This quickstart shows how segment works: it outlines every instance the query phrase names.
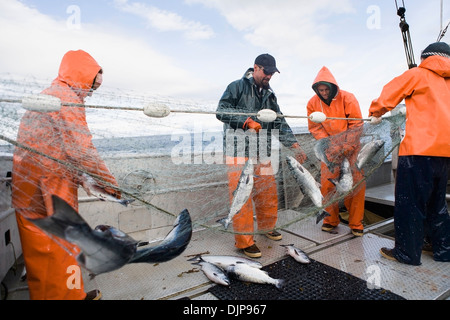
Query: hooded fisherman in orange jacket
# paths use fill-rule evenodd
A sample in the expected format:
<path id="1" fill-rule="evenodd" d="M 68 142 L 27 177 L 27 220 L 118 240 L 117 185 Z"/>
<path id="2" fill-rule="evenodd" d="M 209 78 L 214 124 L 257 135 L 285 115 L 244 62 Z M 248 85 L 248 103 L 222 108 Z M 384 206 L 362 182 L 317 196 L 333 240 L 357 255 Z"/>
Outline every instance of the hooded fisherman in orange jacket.
<path id="1" fill-rule="evenodd" d="M 380 252 L 386 258 L 408 264 L 417 265 L 421 264 L 421 256 L 425 233 L 430 236 L 434 259 L 438 261 L 450 261 L 450 218 L 447 207 L 446 192 L 450 167 L 450 46 L 442 41 L 429 45 L 421 54 L 422 62 L 418 67 L 408 70 L 385 85 L 379 97 L 373 101 L 369 109 L 369 116 L 373 117 L 372 122 L 377 123 L 382 115 L 396 107 L 401 101 L 405 100 L 406 110 L 406 120 L 405 135 L 400 144 L 395 193 L 394 225 L 395 229 L 395 245 L 393 249 L 381 248 Z"/>
<path id="2" fill-rule="evenodd" d="M 360 181 L 363 177 L 359 170 L 354 170 L 357 154 L 360 148 L 360 144 L 359 139 L 362 132 L 363 121 L 351 120 L 338 120 L 328 119 L 319 124 L 308 120 L 308 126 L 309 130 L 316 140 L 329 139 L 329 146 L 325 152 L 325 156 L 332 162 L 341 163 L 345 157 L 349 160 L 354 182 Z M 353 118 L 362 118 L 361 111 L 357 100 L 354 95 L 346 91 L 340 89 L 333 75 L 327 67 L 323 67 L 319 72 L 314 81 L 312 87 L 316 94 L 309 101 L 307 105 L 307 116 L 314 112 L 322 112 L 328 117 Z M 363 226 L 362 221 L 364 217 L 365 185 L 363 181 L 355 190 L 344 199 L 344 203 L 349 213 L 349 226 L 355 236 L 363 236 Z M 340 172 L 339 164 L 333 171 L 328 168 L 326 164 L 322 161 L 321 168 L 321 192 L 327 202 L 327 196 L 337 190 L 335 186 L 330 180 L 339 178 Z M 331 231 L 340 223 L 339 214 L 339 203 L 336 202 L 325 209 L 330 215 L 323 220 L 322 230 L 327 232 Z"/>
<path id="3" fill-rule="evenodd" d="M 27 111 L 21 119 L 17 140 L 24 147 L 15 149 L 13 158 L 12 191 L 12 204 L 15 209 L 23 250 L 30 296 L 34 300 L 70 300 L 95 299 L 100 297 L 100 292 L 95 290 L 86 294 L 77 263 L 73 254 L 79 250 L 71 244 L 60 239 L 53 240 L 25 218 L 44 218 L 53 214 L 51 195 L 57 195 L 78 211 L 78 169 L 104 180 L 104 190 L 120 199 L 120 193 L 107 185 L 117 186 L 117 182 L 103 162 L 91 141 L 92 137 L 87 124 L 84 108 L 62 106 L 59 112 L 41 112 Z M 85 51 L 68 51 L 62 59 L 58 76 L 43 93 L 60 98 L 62 103 L 84 103 L 84 99 L 102 84 L 102 70 L 98 63 Z M 73 253 L 70 255 L 60 244 Z M 71 165 L 66 167 L 65 162 Z"/>

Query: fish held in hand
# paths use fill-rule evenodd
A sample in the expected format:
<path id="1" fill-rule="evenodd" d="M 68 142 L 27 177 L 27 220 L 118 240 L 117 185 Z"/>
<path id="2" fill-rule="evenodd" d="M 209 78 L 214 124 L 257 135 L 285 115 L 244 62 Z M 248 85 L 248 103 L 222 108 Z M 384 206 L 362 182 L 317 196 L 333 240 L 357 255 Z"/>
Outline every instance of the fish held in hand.
<path id="1" fill-rule="evenodd" d="M 162 242 L 155 247 L 139 249 L 141 242 L 134 239 L 125 233 L 113 227 L 105 225 L 100 225 L 93 229 L 86 222 L 70 205 L 60 198 L 54 195 L 52 196 L 54 215 L 41 219 L 28 219 L 34 224 L 45 232 L 77 245 L 81 251 L 76 258 L 79 264 L 86 268 L 93 276 L 118 269 L 129 263 L 135 263 L 142 262 L 147 263 L 164 262 L 173 259 L 184 251 L 190 241 L 192 233 L 192 226 L 189 212 L 185 209 L 177 218 L 174 227 Z"/>
<path id="2" fill-rule="evenodd" d="M 159 263 L 171 260 L 180 255 L 187 247 L 192 237 L 192 223 L 190 215 L 187 209 L 184 209 L 178 216 L 171 231 L 167 235 L 161 243 L 154 247 L 140 249 L 134 254 L 129 263 L 138 263 L 142 262 L 149 263 Z"/>
<path id="3" fill-rule="evenodd" d="M 329 160 L 327 156 L 326 151 L 330 146 L 331 142 L 330 142 L 329 138 L 322 138 L 315 144 L 313 149 L 316 157 L 327 166 L 330 171 L 330 172 L 334 172 L 336 166 L 337 168 L 338 164 L 338 163 Z"/>
<path id="4" fill-rule="evenodd" d="M 233 198 L 230 209 L 229 214 L 224 218 L 218 220 L 216 221 L 220 223 L 227 229 L 233 218 L 240 211 L 243 206 L 248 200 L 252 191 L 254 182 L 254 166 L 251 159 L 246 161 L 246 162 L 240 176 L 238 184 L 233 194 Z"/>
<path id="5" fill-rule="evenodd" d="M 97 183 L 93 177 L 83 172 L 80 176 L 81 185 L 86 192 L 89 196 L 93 196 L 103 201 L 107 201 L 116 202 L 122 205 L 126 206 L 130 203 L 134 201 L 134 199 L 119 199 L 108 193 L 100 186 Z"/>
<path id="6" fill-rule="evenodd" d="M 138 242 L 126 234 L 115 228 L 108 226 L 102 225 L 92 229 L 86 222 L 72 207 L 59 197 L 53 195 L 52 198 L 54 211 L 54 215 L 41 219 L 28 219 L 34 224 L 41 229 L 50 234 L 77 245 L 81 251 L 76 258 L 79 264 L 83 266 L 94 275 L 115 270 L 120 268 L 130 261 L 136 252 Z"/>
<path id="7" fill-rule="evenodd" d="M 313 203 L 316 207 L 321 208 L 322 206 L 323 196 L 320 190 L 319 185 L 309 171 L 303 166 L 294 158 L 291 156 L 287 156 L 286 158 L 289 167 L 302 192 L 309 196 Z M 321 209 L 316 216 L 316 224 L 324 218 L 330 214 L 325 211 Z"/>
<path id="8" fill-rule="evenodd" d="M 339 178 L 337 179 L 333 179 L 329 178 L 329 181 L 333 183 L 336 187 L 337 192 L 344 194 L 348 192 L 352 189 L 353 185 L 353 177 L 351 169 L 349 160 L 345 157 L 344 159 L 341 166 Z"/>
<path id="9" fill-rule="evenodd" d="M 359 170 L 361 170 L 364 166 L 365 165 L 370 162 L 382 147 L 384 146 L 385 142 L 384 140 L 373 140 L 373 141 L 366 143 L 361 149 L 357 156 L 356 165 Z"/>

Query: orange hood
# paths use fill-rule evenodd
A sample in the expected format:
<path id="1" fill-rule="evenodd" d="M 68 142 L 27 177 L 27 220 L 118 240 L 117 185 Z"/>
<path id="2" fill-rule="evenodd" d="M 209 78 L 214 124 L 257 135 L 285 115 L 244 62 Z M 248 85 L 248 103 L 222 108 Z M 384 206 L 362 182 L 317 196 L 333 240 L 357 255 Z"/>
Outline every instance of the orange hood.
<path id="1" fill-rule="evenodd" d="M 328 105 L 330 105 L 331 101 L 336 97 L 339 92 L 339 87 L 334 77 L 328 68 L 324 66 L 318 73 L 313 83 L 312 88 L 320 99 L 326 103 Z M 327 101 L 323 99 L 321 95 L 320 95 L 317 90 L 317 86 L 320 84 L 324 84 L 329 85 L 330 89 L 330 97 Z"/>
<path id="2" fill-rule="evenodd" d="M 427 69 L 432 71 L 440 76 L 444 78 L 449 78 L 450 76 L 450 59 L 448 58 L 435 55 L 436 56 L 431 56 L 425 59 L 419 66 L 419 67 Z"/>
<path id="3" fill-rule="evenodd" d="M 66 84 L 73 89 L 79 89 L 88 90 L 92 87 L 94 80 L 101 68 L 94 58 L 86 52 L 82 50 L 76 51 L 68 51 L 63 58 L 60 65 L 58 76 L 55 80 Z"/>

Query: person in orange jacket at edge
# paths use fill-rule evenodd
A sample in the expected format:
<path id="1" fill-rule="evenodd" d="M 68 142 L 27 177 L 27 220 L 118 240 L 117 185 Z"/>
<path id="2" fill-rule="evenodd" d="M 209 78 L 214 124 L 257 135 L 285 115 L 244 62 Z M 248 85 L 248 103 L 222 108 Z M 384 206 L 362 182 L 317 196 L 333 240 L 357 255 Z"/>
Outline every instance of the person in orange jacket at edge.
<path id="1" fill-rule="evenodd" d="M 362 173 L 354 169 L 358 152 L 360 148 L 360 138 L 363 126 L 363 121 L 353 120 L 327 119 L 321 123 L 316 123 L 308 119 L 308 129 L 316 140 L 329 139 L 329 146 L 325 152 L 325 156 L 332 162 L 339 164 L 331 171 L 323 161 L 321 165 L 321 191 L 325 200 L 334 192 L 336 187 L 329 179 L 338 179 L 340 172 L 340 164 L 346 156 L 349 161 L 353 176 L 353 181 L 359 181 L 363 178 Z M 334 77 L 328 68 L 324 66 L 318 73 L 313 83 L 312 88 L 316 94 L 309 101 L 307 105 L 307 116 L 314 112 L 322 112 L 328 117 L 351 118 L 362 118 L 359 103 L 353 94 L 340 89 Z M 363 236 L 363 226 L 365 195 L 365 182 L 363 182 L 343 200 L 349 214 L 348 223 L 354 236 Z M 330 215 L 323 219 L 322 230 L 328 232 L 336 228 L 340 222 L 339 213 L 339 202 L 335 203 L 325 209 Z"/>
<path id="2" fill-rule="evenodd" d="M 12 204 L 15 209 L 27 275 L 30 299 L 35 300 L 96 300 L 102 298 L 99 289 L 85 293 L 82 279 L 73 279 L 75 269 L 78 265 L 74 257 L 27 219 L 44 218 L 53 214 L 51 195 L 57 195 L 78 211 L 78 199 L 79 173 L 72 166 L 90 174 L 101 177 L 111 186 L 104 190 L 120 199 L 120 193 L 113 188 L 117 183 L 91 141 L 92 137 L 86 121 L 85 109 L 81 107 L 70 107 L 62 106 L 59 112 L 44 112 L 26 111 L 21 120 L 17 138 L 17 142 L 25 147 L 16 147 L 13 156 L 12 187 Z M 102 68 L 88 53 L 80 50 L 67 52 L 62 59 L 58 75 L 49 87 L 41 93 L 60 98 L 62 103 L 84 103 L 84 99 L 102 84 Z M 59 243 L 73 251 L 80 252 L 77 247 L 61 239 L 56 239 Z M 49 157 L 71 164 L 70 168 Z"/>
<path id="3" fill-rule="evenodd" d="M 259 161 L 255 164 L 253 192 L 240 211 L 234 217 L 232 222 L 235 233 L 235 245 L 238 249 L 242 249 L 244 254 L 253 258 L 261 258 L 261 251 L 256 245 L 254 239 L 253 202 L 255 207 L 258 230 L 265 233 L 268 238 L 277 241 L 282 239 L 282 235 L 275 230 L 278 211 L 278 199 L 277 186 L 274 174 L 278 168 L 272 168 L 273 162 L 266 163 L 262 158 L 263 147 L 267 146 L 267 156 L 271 157 L 271 135 L 275 130 L 279 130 L 279 141 L 285 146 L 292 149 L 297 160 L 302 163 L 306 161 L 306 155 L 300 147 L 291 129 L 283 117 L 279 117 L 272 122 L 262 122 L 254 116 L 241 115 L 244 113 L 256 113 L 263 109 L 269 109 L 281 114 L 277 99 L 269 84 L 272 77 L 278 71 L 275 58 L 268 54 L 261 54 L 254 60 L 254 67 L 247 70 L 242 78 L 229 84 L 219 101 L 216 118 L 224 123 L 224 151 L 228 168 L 229 192 L 230 201 L 233 197 L 233 192 L 237 187 L 240 175 L 245 162 L 249 158 L 256 158 L 251 152 L 248 140 L 243 147 L 232 137 L 242 131 L 252 139 L 252 132 L 257 140 Z M 231 136 L 233 140 L 227 145 L 227 136 Z M 245 155 L 237 151 L 245 149 Z M 242 113 L 239 115 L 233 115 L 228 113 Z M 225 111 L 229 114 L 219 114 Z"/>
<path id="4" fill-rule="evenodd" d="M 428 45 L 421 54 L 421 62 L 419 66 L 408 70 L 385 85 L 379 97 L 372 102 L 368 112 L 373 124 L 379 123 L 383 114 L 391 110 L 404 100 L 406 107 L 406 120 L 405 135 L 400 144 L 395 190 L 394 222 L 395 234 L 395 248 L 381 248 L 380 252 L 383 257 L 409 265 L 420 265 L 422 250 L 431 251 L 423 245 L 427 235 L 431 241 L 431 249 L 435 261 L 450 261 L 450 217 L 447 206 L 446 193 L 450 163 L 450 46 L 442 41 Z"/>

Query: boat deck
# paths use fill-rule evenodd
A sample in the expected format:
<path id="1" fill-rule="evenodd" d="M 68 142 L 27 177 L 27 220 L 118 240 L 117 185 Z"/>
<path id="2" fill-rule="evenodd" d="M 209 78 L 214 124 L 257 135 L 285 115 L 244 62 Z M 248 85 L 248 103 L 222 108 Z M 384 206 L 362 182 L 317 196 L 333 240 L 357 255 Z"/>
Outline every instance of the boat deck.
<path id="1" fill-rule="evenodd" d="M 364 235 L 360 237 L 353 236 L 346 224 L 341 224 L 336 228 L 337 234 L 323 232 L 311 217 L 280 230 L 284 239 L 277 242 L 270 240 L 263 235 L 256 235 L 255 240 L 262 253 L 262 257 L 258 260 L 266 266 L 286 257 L 285 249 L 279 244 L 294 244 L 308 254 L 310 258 L 367 281 L 368 285 L 378 286 L 409 300 L 444 300 L 450 297 L 450 263 L 437 262 L 433 260 L 431 255 L 423 253 L 421 266 L 409 266 L 385 259 L 379 253 L 380 247 L 394 247 L 394 239 L 386 235 L 386 230 L 392 229 L 393 219 L 384 220 L 366 227 Z M 176 300 L 181 299 L 204 300 L 218 300 L 208 289 L 215 284 L 208 280 L 198 266 L 192 264 L 188 259 L 199 254 L 230 255 L 242 255 L 234 246 L 233 234 L 212 229 L 201 229 L 194 232 L 190 244 L 182 255 L 169 262 L 157 264 L 133 264 L 109 273 L 99 275 L 92 280 L 84 274 L 86 291 L 97 288 L 101 290 L 104 300 Z M 7 299 L 14 300 L 29 299 L 25 282 L 20 281 L 20 265 L 15 275 L 11 270 L 4 281 L 9 290 Z M 367 198 L 386 204 L 392 204 L 392 184 L 367 189 Z M 291 210 L 279 211 L 279 221 L 290 221 L 298 212 Z"/>

